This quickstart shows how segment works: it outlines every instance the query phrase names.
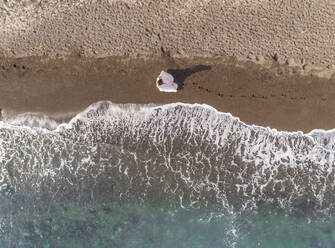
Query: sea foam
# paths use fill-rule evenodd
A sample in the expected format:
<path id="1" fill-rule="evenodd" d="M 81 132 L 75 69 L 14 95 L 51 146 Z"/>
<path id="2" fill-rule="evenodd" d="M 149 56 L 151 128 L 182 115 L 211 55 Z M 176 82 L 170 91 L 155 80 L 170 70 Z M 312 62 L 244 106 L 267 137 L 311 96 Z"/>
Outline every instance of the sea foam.
<path id="1" fill-rule="evenodd" d="M 40 194 L 49 190 L 49 196 L 64 198 L 70 197 L 93 200 L 102 196 L 109 199 L 145 201 L 160 199 L 185 207 L 197 208 L 211 204 L 218 206 L 243 209 L 256 207 L 262 204 L 273 204 L 282 208 L 298 207 L 302 205 L 317 209 L 334 211 L 334 140 L 333 131 L 316 130 L 308 134 L 301 132 L 287 132 L 246 124 L 230 114 L 220 112 L 207 105 L 177 103 L 159 106 L 136 105 L 132 104 L 121 105 L 108 102 L 97 102 L 73 118 L 69 123 L 60 125 L 52 132 L 44 132 L 40 129 L 18 129 L 4 123 L 0 130 L 0 161 L 2 165 L 0 181 L 17 193 L 29 190 Z"/>

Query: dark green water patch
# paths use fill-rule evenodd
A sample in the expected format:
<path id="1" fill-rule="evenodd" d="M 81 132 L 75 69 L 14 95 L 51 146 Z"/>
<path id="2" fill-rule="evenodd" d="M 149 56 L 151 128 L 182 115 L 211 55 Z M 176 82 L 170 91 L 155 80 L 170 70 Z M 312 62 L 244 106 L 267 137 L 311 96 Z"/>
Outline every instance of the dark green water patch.
<path id="1" fill-rule="evenodd" d="M 271 211 L 264 215 L 257 211 L 253 211 L 242 219 L 240 219 L 238 227 L 238 245 L 235 247 L 269 247 L 278 248 L 283 247 L 301 248 L 308 247 L 315 248 L 319 247 L 326 248 L 331 248 L 335 247 L 335 218 L 331 217 L 326 220 L 313 220 L 312 217 L 304 216 L 296 216 L 295 214 L 279 213 L 275 211 Z"/>
<path id="2" fill-rule="evenodd" d="M 125 203 L 98 203 L 86 205 L 80 205 L 72 203 L 53 204 L 41 202 L 33 206 L 22 207 L 20 211 L 12 209 L 8 215 L 2 215 L 0 247 L 100 247 L 146 247 L 150 248 L 165 247 L 193 247 L 197 248 L 248 247 L 312 247 L 331 248 L 335 246 L 335 218 L 331 217 L 326 220 L 316 220 L 304 215 L 289 214 L 282 211 L 269 210 L 265 212 L 256 210 L 239 213 L 224 214 L 203 209 L 195 209 L 169 208 L 159 205 L 144 205 Z"/>
<path id="3" fill-rule="evenodd" d="M 18 214 L 10 216 L 7 220 L 8 221 L 6 231 L 2 237 L 2 242 L 1 247 L 115 247 L 210 247 L 223 247 L 225 241 L 221 220 L 208 222 L 199 220 L 204 216 L 209 216 L 201 210 L 196 210 L 192 211 L 174 208 L 169 209 L 158 206 L 152 206 L 112 203 L 103 203 L 85 206 L 79 206 L 75 204 L 61 204 L 46 208 L 39 206 L 34 209 L 27 209 L 23 210 Z"/>

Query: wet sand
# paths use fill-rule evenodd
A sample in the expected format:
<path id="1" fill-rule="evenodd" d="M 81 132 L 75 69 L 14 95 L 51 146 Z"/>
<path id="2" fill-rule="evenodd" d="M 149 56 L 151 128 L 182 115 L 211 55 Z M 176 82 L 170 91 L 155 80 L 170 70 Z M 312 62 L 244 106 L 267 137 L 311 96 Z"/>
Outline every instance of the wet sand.
<path id="1" fill-rule="evenodd" d="M 335 127 L 335 119 L 331 113 L 335 113 L 335 78 L 323 79 L 312 75 L 306 76 L 301 76 L 302 69 L 273 62 L 258 65 L 251 61 L 242 61 L 232 57 L 200 58 L 174 58 L 166 56 L 128 58 L 124 57 L 94 58 L 71 57 L 54 59 L 38 57 L 14 58 L 0 59 L 0 105 L 4 111 L 5 115 L 9 116 L 14 113 L 31 112 L 43 112 L 57 119 L 65 119 L 82 110 L 92 103 L 102 100 L 109 100 L 116 103 L 134 103 L 143 104 L 150 103 L 161 104 L 177 102 L 192 103 L 203 103 L 208 104 L 224 112 L 229 112 L 238 117 L 246 123 L 272 127 L 281 130 L 301 130 L 307 132 L 315 128 L 330 129 Z M 174 74 L 176 82 L 183 88 L 178 93 L 169 93 L 159 92 L 155 86 L 155 79 L 162 69 Z"/>
<path id="2" fill-rule="evenodd" d="M 335 0 L 282 1 L 244 0 L 211 1 L 205 0 L 130 0 L 68 1 L 14 0 L 10 1 L 0 0 L 0 38 L 0 104 L 7 116 L 25 111 L 44 112 L 58 119 L 67 119 L 90 104 L 100 100 L 110 100 L 117 103 L 154 103 L 161 104 L 173 102 L 206 103 L 222 111 L 231 113 L 247 123 L 273 127 L 282 130 L 298 130 L 309 131 L 315 128 L 329 129 L 335 127 L 335 119 L 332 114 L 335 110 L 334 97 L 335 91 L 333 75 L 335 71 L 334 42 L 332 35 L 335 31 Z M 154 80 L 162 69 L 171 70 L 178 81 L 185 87 L 176 94 L 160 93 L 154 86 Z M 248 57 L 251 61 L 240 61 Z"/>

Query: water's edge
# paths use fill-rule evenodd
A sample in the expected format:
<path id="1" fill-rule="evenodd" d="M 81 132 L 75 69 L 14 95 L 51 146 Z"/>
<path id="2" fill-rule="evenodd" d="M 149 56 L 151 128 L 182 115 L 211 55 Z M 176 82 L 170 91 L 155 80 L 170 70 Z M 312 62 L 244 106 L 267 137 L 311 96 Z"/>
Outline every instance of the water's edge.
<path id="1" fill-rule="evenodd" d="M 91 237 L 87 245 L 96 245 L 98 235 L 108 245 L 116 241 L 115 246 L 132 247 L 129 242 L 123 243 L 125 239 L 117 236 L 124 229 L 135 235 L 136 226 L 144 219 L 152 223 L 164 223 L 172 230 L 162 236 L 152 235 L 165 242 L 166 247 L 179 238 L 177 231 L 185 234 L 194 228 L 194 233 L 203 233 L 204 227 L 209 228 L 214 236 L 201 240 L 194 238 L 200 247 L 246 247 L 251 243 L 257 246 L 260 239 L 266 243 L 271 240 L 262 229 L 301 228 L 308 230 L 318 227 L 322 230 L 319 234 L 308 231 L 311 240 L 294 236 L 290 242 L 299 242 L 305 247 L 320 242 L 320 235 L 326 235 L 333 222 L 333 214 L 335 209 L 334 192 L 334 131 L 314 130 L 307 134 L 300 132 L 287 132 L 246 124 L 230 114 L 220 112 L 207 105 L 178 103 L 159 106 L 128 104 L 115 104 L 106 101 L 94 103 L 67 123 L 58 124 L 44 115 L 30 113 L 0 123 L 0 184 L 1 242 L 7 245 L 12 239 L 21 240 L 24 248 L 35 242 L 42 246 L 46 241 L 44 237 L 49 237 L 49 244 L 58 245 L 53 232 L 67 240 L 66 232 L 58 233 L 59 227 L 65 230 L 73 228 L 74 220 L 78 228 L 92 228 L 89 233 L 80 231 L 79 236 Z M 193 241 L 181 239 L 185 244 L 194 246 Z M 333 240 L 328 235 L 326 241 L 332 246 Z M 141 237 L 147 244 L 155 241 Z M 95 228 L 100 229 L 99 234 L 92 232 Z M 116 219 L 124 221 L 121 225 Z M 197 222 L 188 225 L 191 220 Z"/>

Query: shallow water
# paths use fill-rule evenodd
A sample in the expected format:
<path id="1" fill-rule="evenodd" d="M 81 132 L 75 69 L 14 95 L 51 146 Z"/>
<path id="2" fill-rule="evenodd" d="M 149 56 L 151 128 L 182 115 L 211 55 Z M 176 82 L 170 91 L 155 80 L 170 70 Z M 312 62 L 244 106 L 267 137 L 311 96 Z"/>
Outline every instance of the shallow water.
<path id="1" fill-rule="evenodd" d="M 247 125 L 229 114 L 219 112 L 207 105 L 172 104 L 161 106 L 131 105 L 119 105 L 108 102 L 97 102 L 68 122 L 60 125 L 54 130 L 17 125 L 22 123 L 39 127 L 38 119 L 46 127 L 55 127 L 55 123 L 34 115 L 27 115 L 10 122 L 16 125 L 1 123 L 0 135 L 1 231 L 1 240 L 4 247 L 111 247 L 201 247 L 314 247 L 333 247 L 335 243 L 335 232 L 333 235 L 334 189 L 334 140 L 332 131 L 315 130 L 309 134 L 282 132 L 268 128 Z M 133 214 L 136 221 L 132 222 Z"/>
<path id="2" fill-rule="evenodd" d="M 63 204 L 45 204 L 45 206 L 39 202 L 34 207 L 19 211 L 11 217 L 12 225 L 9 235 L 3 236 L 0 243 L 3 248 L 16 241 L 16 246 L 10 247 L 246 247 L 334 247 L 335 233 L 333 229 L 335 222 L 334 218 L 321 222 L 301 216 L 295 216 L 282 212 L 272 212 L 264 213 L 257 211 L 247 211 L 242 214 L 222 215 L 216 218 L 204 209 L 196 209 L 188 210 L 177 208 L 167 208 L 160 205 L 107 203 L 103 202 L 81 206 L 71 203 Z"/>

